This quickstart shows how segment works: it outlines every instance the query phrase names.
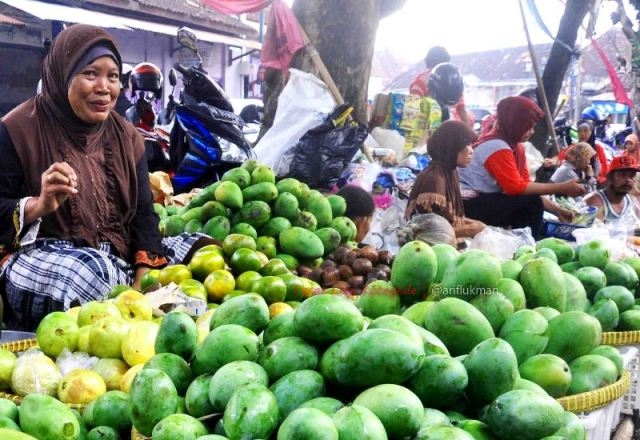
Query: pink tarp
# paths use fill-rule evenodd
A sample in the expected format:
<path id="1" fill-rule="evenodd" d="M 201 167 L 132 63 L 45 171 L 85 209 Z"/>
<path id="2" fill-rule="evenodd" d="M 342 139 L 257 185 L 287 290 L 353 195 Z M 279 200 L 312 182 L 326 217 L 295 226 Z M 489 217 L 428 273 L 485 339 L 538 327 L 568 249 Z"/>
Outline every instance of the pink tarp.
<path id="1" fill-rule="evenodd" d="M 221 13 L 232 14 L 255 12 L 271 5 L 271 10 L 267 22 L 267 31 L 264 38 L 261 57 L 263 67 L 285 70 L 290 66 L 292 59 L 296 52 L 305 46 L 304 39 L 298 23 L 292 11 L 283 0 L 203 0 L 203 4 Z"/>
<path id="2" fill-rule="evenodd" d="M 305 46 L 304 40 L 297 20 L 290 8 L 285 4 L 283 0 L 274 0 L 272 4 L 271 11 L 268 21 L 268 25 L 262 49 L 261 60 L 264 67 L 287 70 L 296 52 Z"/>
<path id="3" fill-rule="evenodd" d="M 202 4 L 224 14 L 231 15 L 255 12 L 262 10 L 271 4 L 273 0 L 203 0 Z"/>

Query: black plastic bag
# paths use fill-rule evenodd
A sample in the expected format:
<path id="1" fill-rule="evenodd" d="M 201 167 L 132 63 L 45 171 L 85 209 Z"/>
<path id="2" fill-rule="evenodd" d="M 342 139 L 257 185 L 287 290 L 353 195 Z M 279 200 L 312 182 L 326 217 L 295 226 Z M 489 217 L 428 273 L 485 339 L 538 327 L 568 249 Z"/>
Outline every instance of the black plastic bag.
<path id="1" fill-rule="evenodd" d="M 348 164 L 362 146 L 368 134 L 367 128 L 358 122 L 340 122 L 345 120 L 352 109 L 349 105 L 341 105 L 336 108 L 326 119 L 323 123 L 305 133 L 294 148 L 294 152 L 289 171 L 288 177 L 293 177 L 305 183 L 312 188 L 320 188 L 327 187 L 331 181 L 338 179 Z"/>

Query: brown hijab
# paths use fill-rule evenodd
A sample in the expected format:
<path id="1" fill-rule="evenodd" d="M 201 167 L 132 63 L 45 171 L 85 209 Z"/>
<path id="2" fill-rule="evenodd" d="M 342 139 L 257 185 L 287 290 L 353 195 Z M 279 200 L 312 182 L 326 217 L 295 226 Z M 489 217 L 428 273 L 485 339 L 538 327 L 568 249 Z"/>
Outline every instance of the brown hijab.
<path id="1" fill-rule="evenodd" d="M 454 226 L 460 225 L 464 217 L 464 209 L 460 192 L 459 179 L 457 169 L 457 158 L 459 153 L 476 139 L 477 134 L 464 123 L 460 121 L 449 120 L 443 123 L 431 136 L 428 141 L 427 150 L 432 159 L 427 168 L 419 174 L 412 188 L 405 214 L 407 220 L 417 214 L 434 212 L 443 216 Z"/>
<path id="2" fill-rule="evenodd" d="M 123 257 L 130 257 L 130 239 L 129 224 L 135 212 L 137 200 L 136 164 L 144 155 L 144 145 L 142 139 L 131 124 L 126 123 L 114 110 L 105 121 L 98 124 L 88 124 L 76 116 L 68 100 L 68 85 L 73 75 L 78 72 L 78 62 L 87 61 L 86 54 L 97 46 L 104 46 L 110 49 L 118 64 L 122 65 L 116 42 L 105 30 L 94 26 L 77 24 L 65 29 L 56 37 L 42 65 L 42 93 L 21 104 L 3 118 L 25 174 L 25 196 L 36 196 L 40 193 L 41 175 L 53 162 L 67 161 L 79 176 L 79 194 L 69 198 L 58 210 L 43 218 L 39 236 L 67 239 L 97 247 L 99 241 L 110 240 Z"/>

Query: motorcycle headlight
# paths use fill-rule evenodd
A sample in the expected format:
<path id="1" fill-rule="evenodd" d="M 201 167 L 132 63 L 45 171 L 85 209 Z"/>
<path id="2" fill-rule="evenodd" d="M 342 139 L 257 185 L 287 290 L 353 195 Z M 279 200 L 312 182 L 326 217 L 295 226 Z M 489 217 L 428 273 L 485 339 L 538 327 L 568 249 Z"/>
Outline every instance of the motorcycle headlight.
<path id="1" fill-rule="evenodd" d="M 222 155 L 221 159 L 225 162 L 236 162 L 241 163 L 245 162 L 249 158 L 246 152 L 235 144 L 229 141 L 224 139 L 220 139 L 220 147 L 222 151 Z"/>

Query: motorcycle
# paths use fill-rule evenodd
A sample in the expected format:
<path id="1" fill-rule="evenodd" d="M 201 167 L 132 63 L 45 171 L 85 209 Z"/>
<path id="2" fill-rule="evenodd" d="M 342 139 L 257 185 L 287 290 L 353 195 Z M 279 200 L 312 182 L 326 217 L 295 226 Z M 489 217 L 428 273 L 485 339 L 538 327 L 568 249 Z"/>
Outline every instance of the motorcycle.
<path id="1" fill-rule="evenodd" d="M 134 99 L 133 104 L 125 112 L 126 118 L 134 125 L 144 138 L 147 161 L 149 172 L 166 171 L 170 169 L 169 152 L 169 131 L 157 124 L 157 115 L 153 104 L 162 93 L 163 79 L 159 69 L 151 63 L 144 62 L 134 66 L 130 76 L 130 81 Z"/>
<path id="2" fill-rule="evenodd" d="M 203 187 L 220 179 L 223 173 L 239 166 L 247 160 L 255 157 L 251 147 L 244 135 L 242 128 L 244 123 L 240 117 L 234 113 L 230 99 L 217 82 L 211 78 L 203 68 L 197 38 L 189 28 L 181 27 L 178 31 L 178 40 L 180 45 L 191 50 L 198 59 L 198 64 L 188 67 L 176 62 L 174 68 L 182 77 L 183 88 L 180 101 L 175 106 L 175 114 L 170 136 L 169 154 L 171 167 L 175 172 L 172 181 L 175 194 L 187 192 L 194 188 Z"/>

